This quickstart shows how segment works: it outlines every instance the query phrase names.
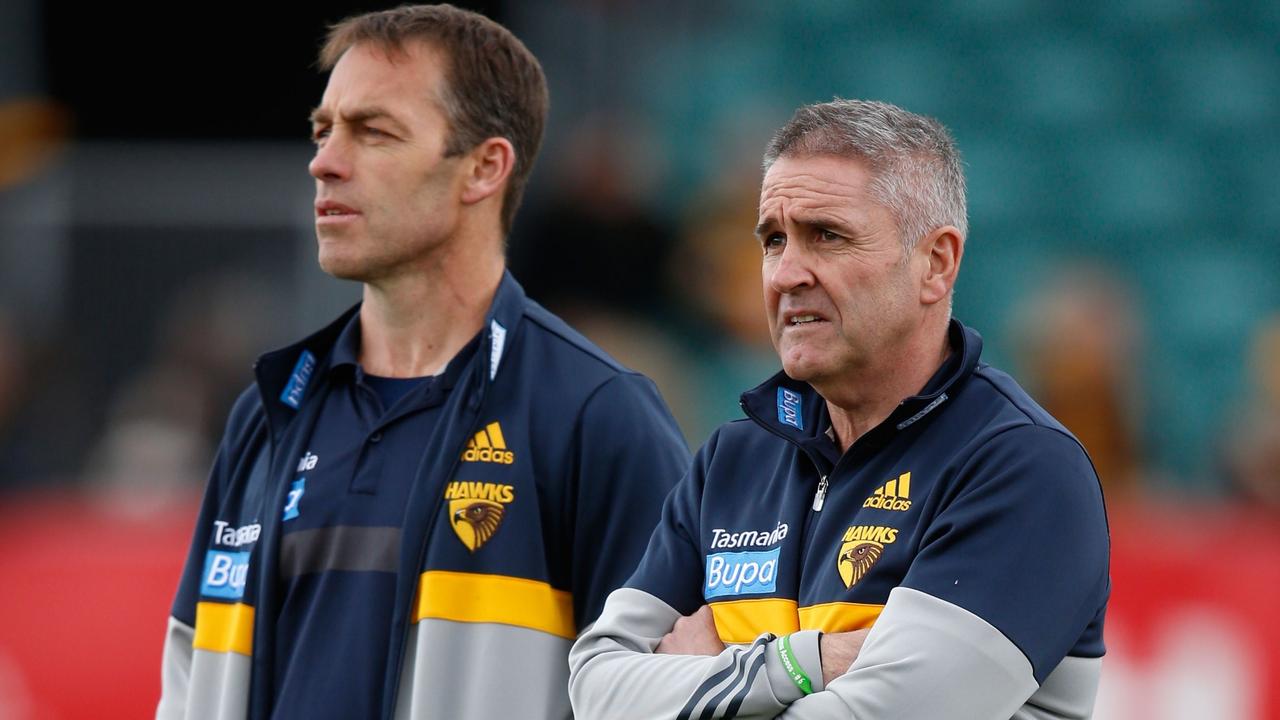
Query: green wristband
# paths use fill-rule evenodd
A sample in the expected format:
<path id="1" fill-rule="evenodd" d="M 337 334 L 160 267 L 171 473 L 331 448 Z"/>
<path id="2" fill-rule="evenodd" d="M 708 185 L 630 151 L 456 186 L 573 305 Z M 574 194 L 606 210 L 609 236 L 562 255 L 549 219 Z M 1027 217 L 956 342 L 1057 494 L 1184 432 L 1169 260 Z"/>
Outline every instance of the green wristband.
<path id="1" fill-rule="evenodd" d="M 779 656 L 784 668 L 791 679 L 806 696 L 814 692 L 811 680 L 804 672 L 792 652 L 790 642 L 790 634 L 780 638 L 777 645 Z"/>

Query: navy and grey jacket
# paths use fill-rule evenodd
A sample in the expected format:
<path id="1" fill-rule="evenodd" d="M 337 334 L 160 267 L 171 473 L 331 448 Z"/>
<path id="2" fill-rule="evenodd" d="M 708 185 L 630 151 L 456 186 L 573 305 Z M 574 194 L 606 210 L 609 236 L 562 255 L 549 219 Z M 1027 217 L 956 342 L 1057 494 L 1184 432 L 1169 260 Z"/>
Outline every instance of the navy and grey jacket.
<path id="1" fill-rule="evenodd" d="M 498 289 L 473 356 L 456 381 L 420 450 L 423 459 L 408 495 L 402 527 L 393 536 L 390 565 L 379 569 L 394 574 L 396 594 L 387 675 L 381 698 L 370 698 L 369 717 L 568 718 L 566 654 L 579 631 L 597 616 L 607 595 L 633 572 L 671 486 L 687 470 L 690 454 L 653 382 L 624 368 L 525 295 L 508 273 Z M 355 308 L 324 330 L 288 348 L 262 356 L 256 367 L 257 382 L 236 402 L 215 462 L 169 623 L 158 718 L 265 718 L 272 715 L 273 657 L 280 603 L 282 508 L 287 519 L 291 486 L 308 464 L 308 444 L 325 388 L 326 358 Z M 289 657 L 289 663 L 361 663 L 362 657 Z M 349 563 L 360 559 L 331 557 L 316 562 Z M 475 513 L 471 526 L 458 520 Z"/>
<path id="2" fill-rule="evenodd" d="M 1030 399 L 1009 376 L 979 361 L 981 338 L 954 320 L 949 330 L 952 353 L 928 384 L 842 454 L 825 432 L 831 426 L 825 402 L 811 387 L 780 374 L 741 398 L 748 418 L 723 425 L 697 454 L 692 471 L 674 490 L 639 568 L 624 587 L 611 594 L 598 621 L 582 635 L 571 652 L 571 697 L 579 719 L 750 717 L 893 719 L 1083 718 L 1091 715 L 1103 652 L 1102 627 L 1109 590 L 1107 525 L 1099 482 L 1085 451 L 1069 432 Z M 726 651 L 714 657 L 651 654 L 676 619 L 709 604 Z M 818 634 L 871 627 L 871 632 L 850 671 L 823 686 Z M 790 645 L 790 672 L 779 653 L 784 636 Z M 812 681 L 812 694 L 804 694 L 802 674 Z"/>

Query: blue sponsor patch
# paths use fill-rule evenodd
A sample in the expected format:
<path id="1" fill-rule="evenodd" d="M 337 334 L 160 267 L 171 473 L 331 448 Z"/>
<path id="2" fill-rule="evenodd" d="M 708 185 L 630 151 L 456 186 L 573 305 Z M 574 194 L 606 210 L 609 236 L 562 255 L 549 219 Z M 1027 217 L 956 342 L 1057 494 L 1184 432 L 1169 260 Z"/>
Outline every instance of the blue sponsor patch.
<path id="1" fill-rule="evenodd" d="M 299 408 L 307 386 L 316 366 L 316 357 L 305 348 L 301 353 L 288 381 L 280 397 L 281 401 L 295 409 Z"/>
<path id="2" fill-rule="evenodd" d="M 779 422 L 792 426 L 803 431 L 802 400 L 800 394 L 780 386 L 777 390 L 777 405 Z"/>
<path id="3" fill-rule="evenodd" d="M 287 498 L 283 513 L 282 521 L 287 521 L 298 517 L 300 501 L 305 491 L 305 476 L 294 481 L 291 485 Z"/>
<path id="4" fill-rule="evenodd" d="M 706 557 L 705 583 L 704 594 L 706 599 L 725 596 L 772 593 L 776 591 L 778 565 L 780 549 L 776 548 L 768 551 L 756 552 L 731 552 L 711 554 Z"/>
<path id="5" fill-rule="evenodd" d="M 231 552 L 215 550 L 208 550 L 201 581 L 201 594 L 205 596 L 237 600 L 243 597 L 249 562 L 250 552 Z"/>

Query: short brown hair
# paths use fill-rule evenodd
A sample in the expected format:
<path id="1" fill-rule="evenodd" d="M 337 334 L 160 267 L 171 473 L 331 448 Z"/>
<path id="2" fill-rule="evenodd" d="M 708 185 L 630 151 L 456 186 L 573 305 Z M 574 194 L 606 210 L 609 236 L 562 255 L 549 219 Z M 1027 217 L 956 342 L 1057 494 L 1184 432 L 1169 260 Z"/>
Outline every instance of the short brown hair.
<path id="1" fill-rule="evenodd" d="M 504 235 L 509 232 L 541 142 L 549 104 L 546 80 L 539 62 L 520 40 L 503 27 L 485 16 L 447 4 L 431 5 L 410 5 L 351 17 L 331 26 L 318 60 L 322 70 L 331 71 L 343 54 L 356 44 L 369 43 L 394 56 L 403 54 L 407 43 L 417 40 L 441 51 L 447 59 L 443 105 L 451 127 L 445 150 L 447 156 L 461 155 L 492 136 L 509 139 L 515 150 L 515 165 L 504 195 L 501 218 Z"/>

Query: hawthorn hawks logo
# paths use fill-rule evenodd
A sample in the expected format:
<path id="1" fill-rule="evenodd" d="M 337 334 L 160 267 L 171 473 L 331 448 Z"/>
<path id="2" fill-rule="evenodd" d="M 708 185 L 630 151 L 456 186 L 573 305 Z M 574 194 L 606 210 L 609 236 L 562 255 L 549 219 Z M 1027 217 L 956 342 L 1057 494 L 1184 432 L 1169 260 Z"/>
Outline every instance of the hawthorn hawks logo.
<path id="1" fill-rule="evenodd" d="M 885 546 L 896 541 L 898 529 L 882 526 L 852 526 L 847 529 L 837 556 L 837 570 L 847 589 L 862 579 L 883 554 Z"/>
<path id="2" fill-rule="evenodd" d="M 455 481 L 446 486 L 445 497 L 449 502 L 448 508 L 450 525 L 463 544 L 472 552 L 476 551 L 492 538 L 499 528 L 505 515 L 506 505 L 514 501 L 514 491 L 512 485 L 483 482 Z"/>

